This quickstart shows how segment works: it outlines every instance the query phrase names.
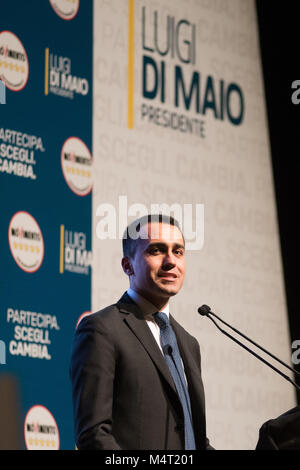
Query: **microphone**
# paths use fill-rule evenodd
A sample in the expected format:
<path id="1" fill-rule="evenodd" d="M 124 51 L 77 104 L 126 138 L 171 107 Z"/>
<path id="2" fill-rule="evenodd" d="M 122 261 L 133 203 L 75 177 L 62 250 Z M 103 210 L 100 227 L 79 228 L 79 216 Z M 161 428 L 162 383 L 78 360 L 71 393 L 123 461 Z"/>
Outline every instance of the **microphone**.
<path id="1" fill-rule="evenodd" d="M 203 316 L 207 316 L 215 325 L 220 331 L 234 341 L 253 355 L 258 359 L 267 365 L 284 378 L 295 386 L 299 391 L 300 388 L 293 380 L 274 366 L 235 338 L 226 331 L 221 328 L 218 324 L 210 315 L 214 316 L 220 321 L 232 330 L 244 338 L 255 346 L 260 349 L 271 357 L 290 370 L 295 374 L 300 375 L 300 373 L 298 372 L 271 353 L 261 346 L 242 333 L 238 330 L 227 323 L 218 316 L 213 312 L 211 311 L 210 307 L 206 305 L 202 305 L 202 306 L 198 308 L 198 313 Z"/>
<path id="2" fill-rule="evenodd" d="M 167 344 L 163 346 L 163 351 L 164 355 L 170 355 L 171 357 L 173 349 L 171 345 L 169 344 Z"/>

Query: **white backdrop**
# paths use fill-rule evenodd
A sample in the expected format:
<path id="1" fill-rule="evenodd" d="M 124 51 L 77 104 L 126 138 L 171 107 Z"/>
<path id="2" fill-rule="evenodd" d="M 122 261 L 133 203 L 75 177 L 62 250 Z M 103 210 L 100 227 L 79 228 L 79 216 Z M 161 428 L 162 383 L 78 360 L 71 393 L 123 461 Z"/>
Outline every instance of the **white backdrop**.
<path id="1" fill-rule="evenodd" d="M 218 449 L 254 449 L 258 438 L 258 431 L 263 422 L 296 405 L 294 391 L 289 384 L 217 331 L 211 323 L 197 314 L 197 307 L 207 302 L 215 312 L 286 361 L 290 363 L 291 348 L 288 329 L 267 126 L 255 7 L 253 0 L 128 0 L 94 0 L 94 94 L 93 149 L 95 178 L 93 196 L 93 271 L 92 306 L 93 312 L 116 301 L 128 287 L 128 281 L 121 269 L 121 240 L 99 240 L 96 235 L 96 227 L 100 219 L 96 215 L 97 206 L 104 203 L 114 204 L 118 213 L 119 195 L 126 195 L 129 204 L 142 203 L 149 209 L 151 203 L 205 204 L 205 240 L 202 250 L 187 252 L 187 277 L 182 291 L 171 301 L 170 310 L 183 326 L 199 340 L 202 354 L 203 377 L 206 393 L 207 429 L 212 445 Z M 212 108 L 204 114 L 195 112 L 194 95 L 189 110 L 184 106 L 181 94 L 178 108 L 174 101 L 174 69 L 180 65 L 187 90 L 194 71 L 200 78 L 200 100 L 203 107 L 206 78 L 211 77 L 215 87 L 216 102 L 222 80 L 224 87 L 231 83 L 237 84 L 244 97 L 244 117 L 239 125 L 233 125 L 224 110 L 224 119 L 217 119 Z M 203 121 L 204 138 L 194 132 L 183 132 L 160 125 L 141 117 L 142 104 Z M 165 62 L 165 101 L 158 95 L 153 101 L 143 96 L 143 55 L 150 57 L 158 64 Z M 161 50 L 167 47 L 166 25 L 168 20 L 170 34 L 183 19 L 177 44 L 182 57 L 187 53 L 187 40 L 193 42 L 192 63 L 183 63 L 177 55 L 174 41 L 174 58 L 170 53 L 165 56 L 143 49 L 143 41 L 149 49 L 155 42 L 155 18 L 158 26 L 157 41 Z M 128 86 L 134 85 L 133 107 L 134 128 L 128 129 Z M 132 75 L 128 64 L 128 30 L 134 38 L 134 62 Z M 239 94 L 233 93 L 229 111 L 236 117 L 239 113 Z M 129 19 L 128 5 L 134 6 L 134 31 Z M 153 69 L 147 77 L 149 89 L 155 85 Z"/>

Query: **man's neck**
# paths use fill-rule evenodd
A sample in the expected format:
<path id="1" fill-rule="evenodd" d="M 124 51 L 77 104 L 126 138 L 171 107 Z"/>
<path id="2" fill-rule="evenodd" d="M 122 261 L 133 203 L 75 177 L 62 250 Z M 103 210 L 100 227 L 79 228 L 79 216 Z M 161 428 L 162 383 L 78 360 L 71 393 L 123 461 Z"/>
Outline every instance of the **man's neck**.
<path id="1" fill-rule="evenodd" d="M 127 292 L 128 292 L 129 296 L 133 298 L 133 300 L 137 301 L 137 303 L 143 303 L 144 307 L 148 310 L 153 310 L 152 314 L 156 311 L 169 311 L 169 299 L 156 299 L 152 297 L 148 298 L 147 294 L 140 292 L 135 289 L 131 288 L 129 288 Z"/>

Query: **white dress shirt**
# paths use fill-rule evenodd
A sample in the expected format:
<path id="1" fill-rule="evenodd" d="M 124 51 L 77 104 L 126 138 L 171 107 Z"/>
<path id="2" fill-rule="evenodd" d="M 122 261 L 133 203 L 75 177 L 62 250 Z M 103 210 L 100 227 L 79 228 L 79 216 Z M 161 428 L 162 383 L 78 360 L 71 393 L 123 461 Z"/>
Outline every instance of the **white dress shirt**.
<path id="1" fill-rule="evenodd" d="M 130 287 L 127 291 L 127 293 L 130 297 L 139 307 L 144 314 L 144 318 L 152 333 L 162 353 L 163 353 L 160 338 L 160 329 L 158 325 L 153 318 L 153 314 L 158 312 L 158 309 L 153 304 L 132 289 Z M 169 303 L 161 312 L 165 312 L 169 319 Z"/>

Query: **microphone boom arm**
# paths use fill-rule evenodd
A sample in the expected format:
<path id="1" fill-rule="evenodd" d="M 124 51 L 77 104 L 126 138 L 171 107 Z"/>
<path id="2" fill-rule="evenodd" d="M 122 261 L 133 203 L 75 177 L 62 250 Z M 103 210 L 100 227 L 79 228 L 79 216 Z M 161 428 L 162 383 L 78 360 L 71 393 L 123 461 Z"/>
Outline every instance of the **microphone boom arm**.
<path id="1" fill-rule="evenodd" d="M 242 333 L 238 330 L 227 323 L 213 312 L 210 310 L 209 314 L 213 315 L 214 316 L 221 322 L 238 334 L 258 348 L 260 349 L 274 359 L 284 366 L 286 367 L 294 373 L 298 375 L 300 375 L 300 373 L 281 360 L 261 346 Z M 214 322 L 216 326 L 218 325 Z M 208 313 L 207 316 L 209 316 Z M 211 320 L 213 320 L 212 317 Z"/>
<path id="2" fill-rule="evenodd" d="M 221 332 L 245 349 L 250 353 L 256 357 L 258 359 L 270 367 L 289 382 L 292 383 L 300 392 L 300 387 L 292 380 L 289 377 L 263 358 L 253 351 L 246 346 L 220 327 L 214 319 L 210 316 L 208 312 L 207 311 L 206 315 L 215 325 Z M 241 333 L 236 330 L 232 327 L 229 327 L 238 333 L 240 334 L 251 342 L 253 341 L 251 340 L 250 340 Z M 220 320 L 228 326 L 225 321 Z M 213 314 L 217 317 L 218 319 L 217 315 Z M 255 344 L 256 345 L 257 344 L 253 342 L 253 344 Z M 291 370 L 295 372 L 292 368 Z M 259 347 L 262 349 L 264 348 Z M 282 363 L 285 365 L 287 364 Z"/>

